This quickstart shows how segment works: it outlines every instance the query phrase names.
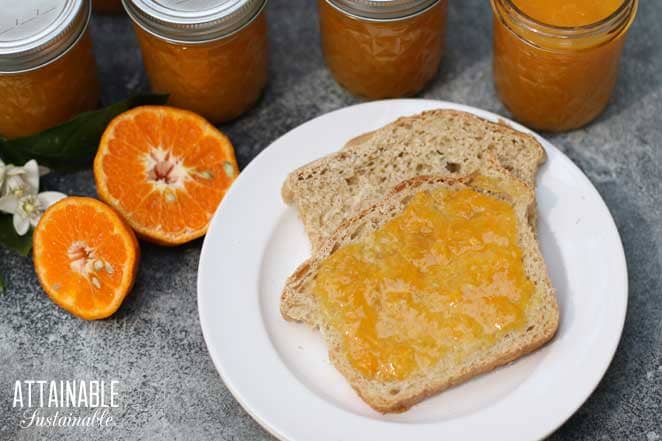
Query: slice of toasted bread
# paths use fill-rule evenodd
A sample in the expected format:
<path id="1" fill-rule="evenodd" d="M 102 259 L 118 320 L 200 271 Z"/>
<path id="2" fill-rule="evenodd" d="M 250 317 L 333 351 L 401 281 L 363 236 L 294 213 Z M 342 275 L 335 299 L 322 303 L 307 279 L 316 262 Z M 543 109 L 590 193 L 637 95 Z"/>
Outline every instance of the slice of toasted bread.
<path id="1" fill-rule="evenodd" d="M 345 222 L 319 249 L 310 259 L 303 263 L 287 281 L 282 294 L 281 309 L 283 315 L 287 320 L 303 321 L 319 328 L 329 347 L 329 357 L 338 370 L 344 375 L 355 390 L 371 407 L 383 413 L 403 411 L 420 401 L 447 388 L 516 359 L 538 348 L 552 338 L 558 327 L 559 315 L 557 303 L 535 235 L 528 221 L 529 210 L 534 197 L 532 189 L 493 163 L 493 167 L 483 167 L 480 173 L 473 176 L 456 178 L 423 176 L 410 179 L 401 183 L 383 200 Z M 340 247 L 358 240 L 375 231 L 403 211 L 412 198 L 420 192 L 432 190 L 440 186 L 456 189 L 468 187 L 504 200 L 512 205 L 517 218 L 519 245 L 523 252 L 523 265 L 526 276 L 534 285 L 534 292 L 526 308 L 525 316 L 526 324 L 519 330 L 510 332 L 490 346 L 467 356 L 458 363 L 443 359 L 435 365 L 417 372 L 405 380 L 389 382 L 367 379 L 352 367 L 341 347 L 342 333 L 328 324 L 317 310 L 317 302 L 312 289 L 317 272 L 324 260 Z"/>
<path id="2" fill-rule="evenodd" d="M 494 149 L 500 163 L 517 177 L 534 186 L 536 171 L 545 158 L 544 150 L 534 137 L 515 130 L 503 124 L 492 123 L 468 113 L 451 110 L 441 109 L 401 118 L 382 128 L 350 140 L 343 150 L 315 161 L 290 173 L 283 184 L 282 195 L 285 202 L 296 206 L 314 250 L 339 227 L 344 220 L 357 214 L 380 199 L 399 182 L 420 175 L 458 176 L 471 173 L 480 167 L 482 154 L 488 149 Z"/>

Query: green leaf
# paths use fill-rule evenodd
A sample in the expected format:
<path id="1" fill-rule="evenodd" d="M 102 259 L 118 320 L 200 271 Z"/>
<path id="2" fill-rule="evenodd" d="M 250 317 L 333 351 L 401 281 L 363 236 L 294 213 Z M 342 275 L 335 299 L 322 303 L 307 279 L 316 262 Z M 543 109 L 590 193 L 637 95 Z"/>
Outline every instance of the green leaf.
<path id="1" fill-rule="evenodd" d="M 28 255 L 32 246 L 32 230 L 23 236 L 19 236 L 15 231 L 13 226 L 12 215 L 4 214 L 0 214 L 0 246 L 4 246 L 9 249 L 15 251 L 24 256 Z"/>
<path id="2" fill-rule="evenodd" d="M 90 164 L 97 150 L 100 139 L 106 127 L 113 118 L 119 114 L 134 107 L 142 105 L 158 105 L 167 103 L 168 95 L 152 94 L 145 94 L 132 97 L 99 110 L 81 113 L 66 123 L 46 130 L 36 135 L 9 140 L 0 137 L 0 157 L 6 163 L 21 165 L 31 159 L 36 159 L 39 164 L 61 171 L 70 171 L 81 168 Z"/>

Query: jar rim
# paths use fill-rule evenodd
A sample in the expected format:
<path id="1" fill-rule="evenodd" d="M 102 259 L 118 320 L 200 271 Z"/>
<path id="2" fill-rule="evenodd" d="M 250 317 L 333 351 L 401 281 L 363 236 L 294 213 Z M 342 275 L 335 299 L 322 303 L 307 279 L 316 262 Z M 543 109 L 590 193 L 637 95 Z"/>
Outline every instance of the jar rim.
<path id="1" fill-rule="evenodd" d="M 174 44 L 191 45 L 199 45 L 214 42 L 234 35 L 252 23 L 266 7 L 268 0 L 236 0 L 217 5 L 213 8 L 193 11 L 186 11 L 168 10 L 152 0 L 121 0 L 124 8 L 134 24 L 144 31 L 158 38 Z M 157 7 L 151 8 L 153 2 Z"/>
<path id="2" fill-rule="evenodd" d="M 341 13 L 360 20 L 376 22 L 391 22 L 410 18 L 424 13 L 442 1 L 448 0 L 425 0 L 393 1 L 389 2 L 385 1 L 365 0 L 322 0 Z M 391 2 L 391 5 L 386 4 Z"/>
<path id="3" fill-rule="evenodd" d="M 566 39 L 581 38 L 589 37 L 593 35 L 609 32 L 614 29 L 619 29 L 632 21 L 637 10 L 638 0 L 624 0 L 618 8 L 609 15 L 595 22 L 579 26 L 561 26 L 549 24 L 534 18 L 524 12 L 511 0 L 492 0 L 493 7 L 496 2 L 501 3 L 511 11 L 510 18 L 516 20 L 516 24 L 523 26 L 530 31 L 545 37 L 558 37 Z"/>

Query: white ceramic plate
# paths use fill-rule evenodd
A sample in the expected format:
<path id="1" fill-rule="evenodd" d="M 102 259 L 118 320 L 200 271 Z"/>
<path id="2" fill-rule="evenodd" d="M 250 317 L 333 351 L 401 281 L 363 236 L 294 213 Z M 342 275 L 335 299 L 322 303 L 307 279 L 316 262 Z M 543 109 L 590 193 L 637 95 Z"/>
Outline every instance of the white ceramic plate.
<path id="1" fill-rule="evenodd" d="M 298 441 L 419 440 L 533 440 L 543 438 L 561 425 L 591 394 L 606 370 L 618 344 L 624 321 L 628 295 L 626 265 L 621 241 L 612 218 L 601 197 L 583 173 L 555 147 L 539 137 L 549 157 L 538 176 L 539 241 L 560 303 L 561 322 L 558 334 L 550 344 L 508 366 L 479 377 L 425 401 L 402 414 L 381 416 L 362 402 L 328 360 L 327 351 L 319 334 L 302 325 L 284 321 L 279 314 L 279 297 L 286 278 L 309 254 L 309 243 L 294 209 L 283 204 L 279 188 L 288 173 L 297 167 L 339 149 L 348 139 L 386 124 L 399 117 L 434 108 L 451 108 L 471 112 L 496 122 L 498 115 L 448 102 L 408 99 L 365 103 L 335 111 L 305 123 L 275 141 L 246 167 L 230 190 L 215 215 L 203 245 L 198 274 L 198 305 L 202 329 L 212 360 L 235 399 L 264 427 L 281 440 Z M 516 129 L 527 130 L 513 122 Z"/>

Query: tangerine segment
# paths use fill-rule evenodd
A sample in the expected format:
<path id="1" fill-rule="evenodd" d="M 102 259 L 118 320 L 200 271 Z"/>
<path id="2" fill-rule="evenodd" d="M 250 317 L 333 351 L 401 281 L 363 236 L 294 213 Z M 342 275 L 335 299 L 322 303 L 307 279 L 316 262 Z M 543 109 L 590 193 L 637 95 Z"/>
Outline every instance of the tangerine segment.
<path id="1" fill-rule="evenodd" d="M 191 112 L 166 106 L 141 106 L 119 115 L 111 122 L 104 133 L 94 163 L 94 172 L 99 196 L 120 213 L 140 237 L 164 245 L 178 245 L 197 238 L 205 234 L 212 216 L 238 172 L 234 149 L 229 139 L 203 118 Z"/>
<path id="2" fill-rule="evenodd" d="M 105 318 L 113 314 L 119 307 L 135 281 L 139 257 L 139 247 L 134 233 L 114 210 L 98 200 L 85 197 L 67 197 L 48 208 L 40 220 L 34 232 L 33 256 L 35 268 L 42 287 L 53 301 L 67 311 L 81 318 L 91 320 Z"/>

